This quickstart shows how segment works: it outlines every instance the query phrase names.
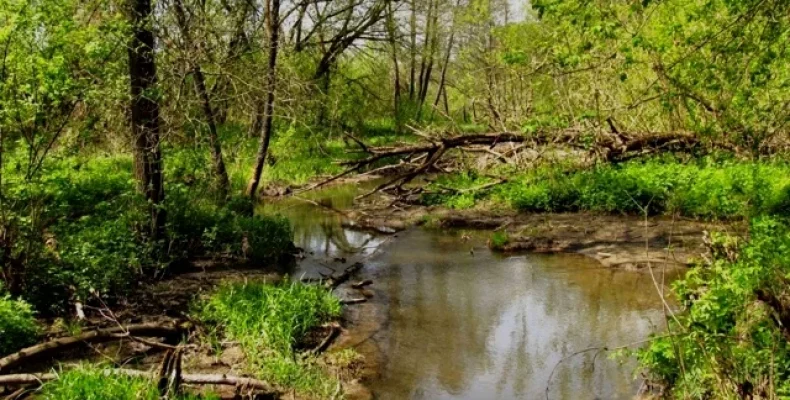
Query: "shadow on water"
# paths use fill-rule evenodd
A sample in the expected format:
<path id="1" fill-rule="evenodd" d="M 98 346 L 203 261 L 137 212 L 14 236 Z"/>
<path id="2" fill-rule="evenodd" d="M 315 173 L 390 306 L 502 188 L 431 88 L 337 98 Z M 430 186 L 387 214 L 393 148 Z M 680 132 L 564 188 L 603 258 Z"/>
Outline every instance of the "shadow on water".
<path id="1" fill-rule="evenodd" d="M 614 347 L 644 340 L 650 333 L 662 330 L 664 320 L 660 300 L 649 274 L 606 269 L 590 259 L 577 255 L 524 255 L 509 257 L 491 253 L 485 247 L 485 233 L 461 235 L 458 231 L 414 229 L 402 233 L 383 250 L 366 260 L 365 277 L 373 279 L 376 304 L 383 326 L 371 336 L 379 361 L 378 372 L 368 384 L 377 399 L 546 399 L 546 387 L 553 369 L 565 357 L 589 347 Z M 296 200 L 268 205 L 272 209 L 291 218 L 295 226 L 295 243 L 316 255 L 314 260 L 307 259 L 297 269 L 303 275 L 325 267 L 332 258 L 368 255 L 383 239 L 370 234 L 349 231 L 341 228 L 342 215 Z M 641 383 L 634 379 L 634 360 L 613 360 L 608 353 L 590 351 L 566 359 L 555 368 L 549 391 L 550 399 L 631 399 Z M 357 187 L 341 187 L 313 195 L 313 200 L 332 201 L 335 208 L 349 208 Z"/>

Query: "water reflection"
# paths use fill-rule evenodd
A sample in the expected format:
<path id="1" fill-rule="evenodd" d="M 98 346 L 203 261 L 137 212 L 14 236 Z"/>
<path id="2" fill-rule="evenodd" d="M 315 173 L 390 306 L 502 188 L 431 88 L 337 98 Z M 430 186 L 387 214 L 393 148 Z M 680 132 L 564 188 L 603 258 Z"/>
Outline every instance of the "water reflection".
<path id="1" fill-rule="evenodd" d="M 359 188 L 353 185 L 342 185 L 315 192 L 309 192 L 299 197 L 288 197 L 282 200 L 265 202 L 260 205 L 258 212 L 283 215 L 290 220 L 294 231 L 294 243 L 305 251 L 310 257 L 299 263 L 292 274 L 299 277 L 320 278 L 320 272 L 326 273 L 343 266 L 332 261 L 338 258 L 350 259 L 367 257 L 386 239 L 369 233 L 350 230 L 342 227 L 344 215 L 339 211 L 349 209 L 353 204 L 353 200 Z"/>
<path id="2" fill-rule="evenodd" d="M 376 281 L 389 306 L 389 325 L 375 338 L 386 357 L 380 378 L 372 383 L 372 390 L 382 399 L 523 399 L 544 398 L 548 379 L 555 364 L 566 355 L 593 346 L 612 346 L 639 341 L 655 330 L 662 319 L 660 304 L 649 276 L 602 269 L 586 258 L 573 256 L 545 256 L 499 257 L 479 248 L 472 255 L 466 245 L 453 235 L 417 230 L 400 237 L 375 263 Z M 632 379 L 633 364 L 622 365 L 593 351 L 566 360 L 557 367 L 552 380 L 550 399 L 606 399 L 631 398 L 639 386 Z"/>

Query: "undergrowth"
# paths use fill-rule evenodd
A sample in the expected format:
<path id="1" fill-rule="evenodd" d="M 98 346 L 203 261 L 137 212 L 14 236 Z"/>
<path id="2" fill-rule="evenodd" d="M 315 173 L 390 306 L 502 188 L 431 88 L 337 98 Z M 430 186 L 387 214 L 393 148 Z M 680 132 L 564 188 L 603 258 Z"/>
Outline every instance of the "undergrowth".
<path id="1" fill-rule="evenodd" d="M 488 191 L 473 190 L 493 180 L 474 172 L 466 172 L 441 179 L 432 187 L 441 193 L 424 196 L 423 200 L 430 204 L 442 204 L 454 208 L 470 208 L 483 199 L 504 204 L 521 211 L 538 212 L 563 212 L 586 211 L 659 214 L 666 213 L 678 213 L 685 216 L 709 219 L 739 218 L 765 213 L 780 214 L 790 211 L 790 164 L 771 161 L 759 162 L 701 159 L 684 162 L 671 156 L 623 163 L 618 165 L 607 164 L 581 170 L 574 167 L 546 166 L 524 173 L 514 173 L 508 182 Z M 455 191 L 437 190 L 447 187 Z"/>
<path id="2" fill-rule="evenodd" d="M 165 207 L 168 213 L 167 238 L 157 244 L 147 240 L 147 206 L 136 189 L 131 157 L 127 155 L 53 156 L 42 166 L 42 173 L 34 179 L 25 179 L 23 172 L 13 167 L 16 154 L 11 153 L 3 172 L 3 203 L 0 208 L 0 232 L 4 232 L 0 250 L 2 274 L 10 293 L 22 296 L 43 313 L 61 313 L 75 301 L 89 302 L 97 295 L 109 300 L 123 297 L 147 277 L 160 274 L 173 264 L 195 257 L 234 257 L 260 264 L 275 263 L 291 251 L 291 225 L 283 218 L 272 216 L 250 216 L 247 200 L 239 195 L 225 202 L 215 198 L 208 182 L 191 180 L 188 174 L 177 170 L 178 163 L 166 171 L 167 187 Z"/>
<path id="3" fill-rule="evenodd" d="M 24 301 L 12 299 L 10 295 L 5 292 L 0 281 L 0 356 L 6 355 L 32 344 L 36 341 L 39 331 L 39 327 L 34 317 L 34 314 L 30 305 Z"/>
<path id="4" fill-rule="evenodd" d="M 323 287 L 286 281 L 278 284 L 259 283 L 225 284 L 198 305 L 196 313 L 201 320 L 218 330 L 228 339 L 238 342 L 244 351 L 250 372 L 262 379 L 285 388 L 293 388 L 301 393 L 327 398 L 336 390 L 337 382 L 323 370 L 314 358 L 297 353 L 295 347 L 306 334 L 328 320 L 339 317 L 341 309 L 340 301 Z"/>
<path id="5" fill-rule="evenodd" d="M 787 313 L 787 300 L 790 296 L 790 227 L 787 222 L 769 217 L 760 217 L 752 221 L 749 240 L 742 244 L 728 236 L 714 236 L 710 263 L 701 264 L 690 270 L 685 277 L 674 284 L 673 289 L 685 311 L 670 319 L 668 334 L 660 334 L 645 348 L 637 353 L 640 364 L 657 381 L 667 386 L 675 398 L 723 399 L 758 398 L 790 398 L 790 345 L 787 340 L 790 335 Z"/>

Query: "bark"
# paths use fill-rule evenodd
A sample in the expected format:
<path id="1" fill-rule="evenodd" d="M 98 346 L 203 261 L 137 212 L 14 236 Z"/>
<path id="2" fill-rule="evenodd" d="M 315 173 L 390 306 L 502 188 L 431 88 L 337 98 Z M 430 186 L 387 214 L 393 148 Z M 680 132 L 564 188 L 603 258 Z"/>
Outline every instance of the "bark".
<path id="1" fill-rule="evenodd" d="M 258 151 L 250 180 L 247 187 L 246 194 L 254 201 L 256 197 L 267 155 L 272 132 L 272 128 L 276 83 L 276 67 L 278 50 L 279 20 L 280 0 L 270 0 L 267 22 L 267 27 L 269 35 L 268 52 L 268 62 L 266 82 L 267 87 L 266 99 L 264 105 L 264 111 Z"/>
<path id="2" fill-rule="evenodd" d="M 88 343 L 102 343 L 136 336 L 153 337 L 166 337 L 170 338 L 177 337 L 183 333 L 185 329 L 175 324 L 146 323 L 85 332 L 79 335 L 55 339 L 29 347 L 0 359 L 0 371 L 6 370 L 37 357 L 70 349 Z"/>
<path id="3" fill-rule="evenodd" d="M 163 207 L 165 195 L 163 177 L 163 165 L 160 147 L 160 124 L 154 44 L 154 36 L 150 26 L 150 18 L 152 14 L 151 0 L 129 0 L 132 35 L 128 49 L 131 98 L 131 119 L 135 158 L 135 173 L 139 183 L 139 190 L 143 193 L 149 204 L 150 220 L 150 238 L 155 241 L 164 238 L 165 232 L 166 213 Z"/>

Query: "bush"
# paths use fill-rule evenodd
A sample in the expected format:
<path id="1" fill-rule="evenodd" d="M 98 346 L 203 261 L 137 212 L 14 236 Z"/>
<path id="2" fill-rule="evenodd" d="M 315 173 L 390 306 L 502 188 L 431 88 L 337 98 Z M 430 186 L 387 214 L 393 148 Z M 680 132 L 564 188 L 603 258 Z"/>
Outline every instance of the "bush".
<path id="1" fill-rule="evenodd" d="M 36 342 L 39 329 L 30 305 L 22 300 L 14 300 L 7 294 L 2 293 L 3 289 L 0 286 L 0 355 L 7 355 Z"/>
<path id="2" fill-rule="evenodd" d="M 790 345 L 786 339 L 790 332 L 787 325 L 788 304 L 786 300 L 790 294 L 790 227 L 784 222 L 763 216 L 752 221 L 749 241 L 738 249 L 733 247 L 733 241 L 725 236 L 717 236 L 713 248 L 713 262 L 709 265 L 701 265 L 693 269 L 682 279 L 675 283 L 673 289 L 686 311 L 673 320 L 670 327 L 671 336 L 658 336 L 644 349 L 638 352 L 639 362 L 655 379 L 670 387 L 676 398 L 769 398 L 790 396 Z"/>
<path id="3" fill-rule="evenodd" d="M 292 247 L 292 233 L 288 220 L 278 216 L 253 216 L 233 210 L 243 201 L 231 199 L 227 205 L 220 206 L 209 200 L 198 198 L 189 199 L 189 191 L 180 191 L 173 190 L 168 200 L 169 222 L 169 231 L 171 235 L 171 256 L 177 259 L 206 255 L 244 258 L 254 262 L 276 262 L 289 253 Z"/>
<path id="4" fill-rule="evenodd" d="M 225 284 L 197 306 L 197 316 L 209 325 L 221 329 L 228 339 L 239 342 L 254 373 L 262 379 L 287 387 L 292 387 L 309 394 L 331 394 L 335 389 L 336 384 L 308 359 L 303 360 L 295 355 L 294 347 L 313 329 L 325 322 L 340 315 L 341 307 L 339 300 L 323 287 L 286 282 L 275 285 L 262 283 Z"/>

